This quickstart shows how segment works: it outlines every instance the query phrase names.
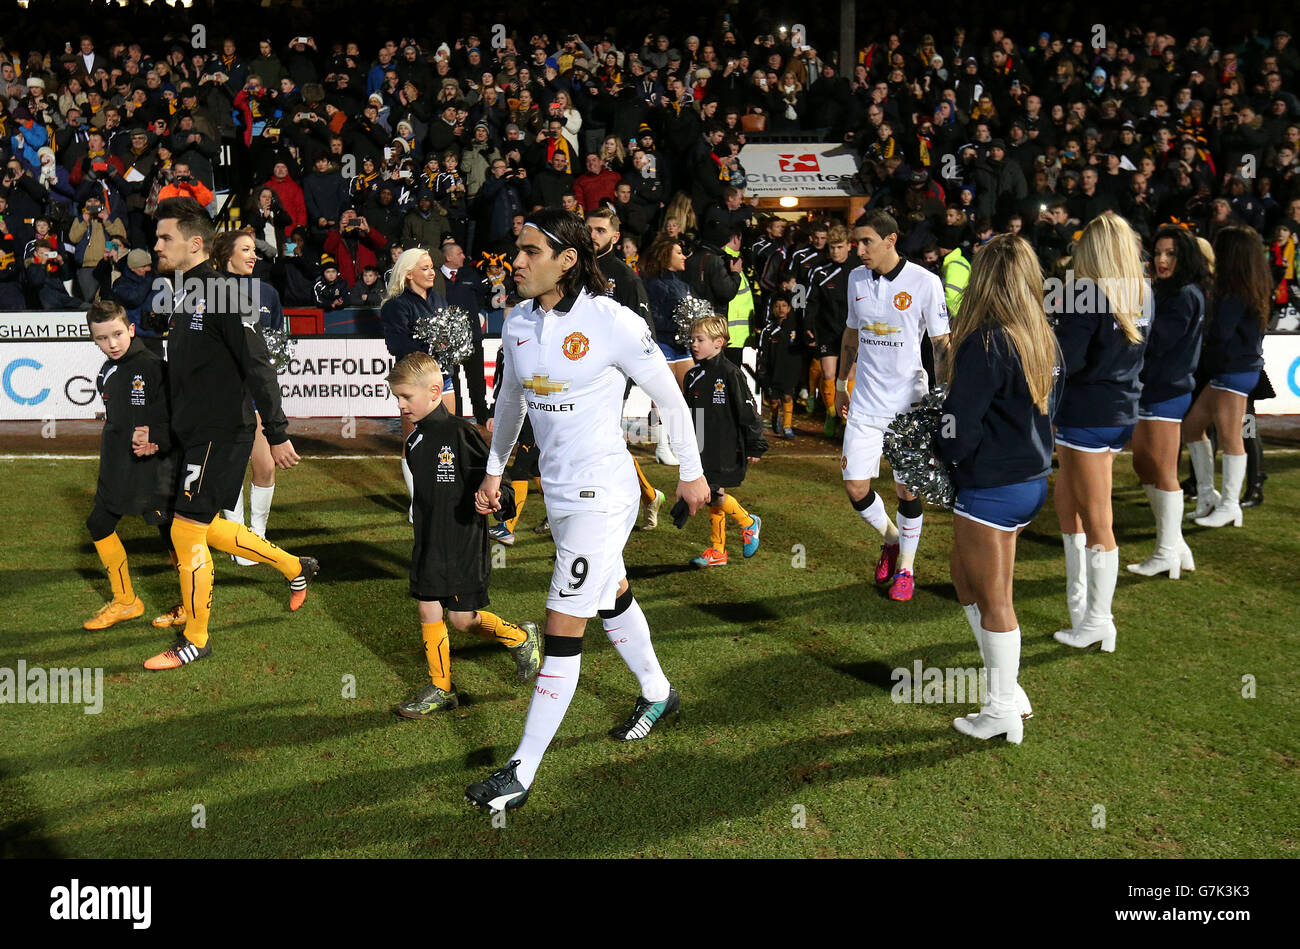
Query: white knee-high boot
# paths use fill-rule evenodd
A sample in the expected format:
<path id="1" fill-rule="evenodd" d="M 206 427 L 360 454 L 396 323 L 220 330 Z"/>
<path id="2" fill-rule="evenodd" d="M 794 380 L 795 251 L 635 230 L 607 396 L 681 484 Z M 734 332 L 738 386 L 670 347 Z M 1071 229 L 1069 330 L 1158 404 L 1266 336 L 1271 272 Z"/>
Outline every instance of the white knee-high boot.
<path id="1" fill-rule="evenodd" d="M 1067 534 L 1063 533 L 1062 537 L 1065 556 L 1067 585 L 1066 589 L 1067 605 L 1072 629 L 1077 628 L 1083 620 L 1086 611 L 1088 595 L 1088 576 L 1085 563 L 1086 552 L 1086 537 L 1084 533 Z"/>
<path id="2" fill-rule="evenodd" d="M 244 496 L 242 485 L 233 509 L 222 511 L 225 518 L 233 523 L 245 525 Z M 230 554 L 231 560 L 242 567 L 254 565 L 258 562 Z"/>
<path id="3" fill-rule="evenodd" d="M 1195 480 L 1197 485 L 1197 505 L 1194 512 L 1186 515 L 1194 519 L 1208 515 L 1219 504 L 1220 496 L 1214 487 L 1213 443 L 1207 438 L 1193 442 L 1188 442 L 1187 446 Z"/>
<path id="4" fill-rule="evenodd" d="M 963 605 L 963 610 L 977 642 L 982 662 L 987 670 L 988 666 L 984 639 L 985 633 L 982 626 L 982 619 L 978 604 Z M 1025 691 L 1017 681 L 1016 688 L 1016 700 L 1018 709 L 1023 719 L 1032 718 L 1034 714 L 1032 707 Z M 973 718 L 980 714 L 979 712 L 968 713 L 967 718 Z"/>
<path id="5" fill-rule="evenodd" d="M 264 487 L 254 484 L 250 488 L 250 516 L 249 525 L 253 533 L 265 538 L 271 505 L 275 490 L 275 484 Z"/>
<path id="6" fill-rule="evenodd" d="M 1240 504 L 1241 489 L 1244 482 L 1247 463 L 1247 455 L 1229 455 L 1225 451 L 1222 455 L 1223 475 L 1222 484 L 1223 488 L 1222 495 L 1213 510 L 1206 515 L 1196 517 L 1195 521 L 1198 525 L 1208 527 L 1221 527 L 1231 523 L 1239 528 L 1242 524 L 1243 516 Z"/>
<path id="7" fill-rule="evenodd" d="M 1100 643 L 1102 652 L 1114 652 L 1117 632 L 1113 622 L 1111 609 L 1118 573 L 1119 552 L 1117 548 L 1107 551 L 1087 550 L 1088 596 L 1088 607 L 1082 624 L 1074 630 L 1057 632 L 1053 637 L 1061 643 L 1081 648 Z"/>
<path id="8" fill-rule="evenodd" d="M 1024 721 L 1017 707 L 1016 692 L 1021 642 L 1020 628 L 1007 632 L 995 632 L 984 629 L 982 635 L 989 680 L 989 703 L 977 716 L 957 718 L 953 722 L 954 728 L 967 735 L 985 740 L 1003 734 L 1010 743 L 1019 744 L 1023 742 Z"/>
<path id="9" fill-rule="evenodd" d="M 1162 491 L 1151 485 L 1144 485 L 1156 522 L 1156 548 L 1152 555 L 1141 563 L 1128 565 L 1128 570 L 1143 576 L 1150 576 L 1167 572 L 1170 579 L 1178 579 L 1182 570 L 1194 571 L 1195 565 L 1191 550 L 1183 539 L 1181 529 L 1184 501 L 1182 490 Z"/>

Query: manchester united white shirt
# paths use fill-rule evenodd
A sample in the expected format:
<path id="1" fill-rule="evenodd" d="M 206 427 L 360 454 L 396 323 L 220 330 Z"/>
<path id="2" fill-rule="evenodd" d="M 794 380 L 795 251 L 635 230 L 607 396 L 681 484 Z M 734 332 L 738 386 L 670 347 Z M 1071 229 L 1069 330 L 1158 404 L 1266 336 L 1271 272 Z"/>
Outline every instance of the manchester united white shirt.
<path id="1" fill-rule="evenodd" d="M 926 330 L 932 338 L 949 334 L 949 317 L 940 277 L 913 263 L 903 260 L 889 273 L 879 274 L 864 265 L 856 268 L 849 274 L 847 327 L 859 331 L 856 378 L 850 403 L 850 419 L 868 417 L 889 420 L 926 394 L 927 380 L 921 357 L 921 341 Z"/>
<path id="2" fill-rule="evenodd" d="M 640 492 L 621 422 L 625 380 L 630 377 L 656 403 L 680 466 L 679 479 L 692 482 L 703 474 L 696 438 L 684 397 L 644 320 L 609 297 L 596 297 L 586 291 L 560 300 L 552 311 L 541 309 L 536 300 L 522 302 L 507 316 L 502 329 L 503 378 L 494 414 L 495 424 L 487 474 L 503 474 L 527 411 L 540 453 L 540 477 L 548 511 L 614 511 L 635 500 Z"/>

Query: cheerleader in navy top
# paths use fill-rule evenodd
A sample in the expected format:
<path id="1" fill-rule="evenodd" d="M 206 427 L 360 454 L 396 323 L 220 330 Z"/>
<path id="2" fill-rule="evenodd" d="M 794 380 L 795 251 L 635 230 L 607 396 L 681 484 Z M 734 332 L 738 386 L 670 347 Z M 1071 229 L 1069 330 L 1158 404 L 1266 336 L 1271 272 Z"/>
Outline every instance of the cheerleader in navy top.
<path id="1" fill-rule="evenodd" d="M 936 455 L 950 465 L 957 490 L 951 568 L 953 583 L 988 671 L 988 703 L 977 713 L 953 720 L 955 729 L 985 740 L 1001 734 L 1014 744 L 1023 741 L 1023 720 L 1033 715 L 1029 700 L 1017 681 L 1021 634 L 1011 597 L 1017 536 L 1041 509 L 1046 499 L 1053 443 L 1052 419 L 1064 381 L 1059 351 L 1043 310 L 1041 270 L 1032 247 L 1018 235 L 997 235 L 975 255 L 969 284 L 951 326 L 954 354 L 944 414 L 952 417 L 935 442 Z"/>
<path id="2" fill-rule="evenodd" d="M 414 337 L 413 332 L 418 318 L 447 305 L 446 301 L 434 288 L 438 272 L 428 251 L 418 246 L 404 251 L 395 262 L 380 314 L 386 346 L 395 361 L 412 352 L 428 352 L 428 344 Z M 408 519 L 413 523 L 414 478 L 404 453 L 400 467 L 413 504 L 408 510 Z M 444 373 L 443 403 L 450 412 L 454 410 L 454 391 L 450 375 Z M 403 443 L 414 428 L 414 422 L 403 415 L 401 419 Z"/>
<path id="3" fill-rule="evenodd" d="M 1262 349 L 1271 301 L 1270 275 L 1262 241 L 1257 231 L 1244 227 L 1229 227 L 1219 232 L 1214 245 L 1216 263 L 1214 284 L 1205 331 L 1205 363 L 1212 380 L 1200 393 L 1183 423 L 1183 437 L 1187 444 L 1197 485 L 1196 524 L 1209 527 L 1243 524 L 1240 498 L 1247 462 L 1242 434 L 1242 424 L 1248 398 L 1258 381 L 1263 364 Z M 1222 495 L 1214 490 L 1213 449 L 1206 435 L 1209 425 L 1215 426 L 1223 456 Z"/>
<path id="4" fill-rule="evenodd" d="M 1168 225 L 1157 231 L 1152 258 L 1155 306 L 1140 378 L 1139 420 L 1132 440 L 1133 465 L 1150 503 L 1156 524 L 1156 546 L 1153 554 L 1140 563 L 1127 565 L 1130 571 L 1147 577 L 1166 572 L 1170 579 L 1178 579 L 1181 571 L 1195 569 L 1193 556 L 1181 533 L 1184 499 L 1177 473 L 1182 421 L 1191 406 L 1201 346 L 1208 266 L 1193 237 L 1184 228 Z"/>
<path id="5" fill-rule="evenodd" d="M 1068 608 L 1072 627 L 1055 633 L 1057 641 L 1080 648 L 1099 643 L 1104 652 L 1114 651 L 1116 636 L 1111 610 L 1119 563 L 1111 502 L 1113 457 L 1130 439 L 1138 418 L 1139 378 L 1146 341 L 1144 331 L 1152 294 L 1143 272 L 1139 239 L 1129 224 L 1110 211 L 1094 219 L 1084 230 L 1073 252 L 1075 294 L 1067 300 L 1056 330 L 1066 367 L 1066 385 L 1056 417 L 1059 469 L 1054 497 L 1065 550 Z"/>

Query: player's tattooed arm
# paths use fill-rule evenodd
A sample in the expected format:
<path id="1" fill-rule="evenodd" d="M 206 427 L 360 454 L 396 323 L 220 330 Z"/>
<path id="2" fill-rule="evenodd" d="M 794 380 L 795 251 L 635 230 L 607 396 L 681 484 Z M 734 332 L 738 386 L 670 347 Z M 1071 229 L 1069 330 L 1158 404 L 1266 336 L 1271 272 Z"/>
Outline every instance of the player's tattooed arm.
<path id="1" fill-rule="evenodd" d="M 842 339 L 840 357 L 838 363 L 838 378 L 846 380 L 852 378 L 855 373 L 858 353 L 858 333 L 856 329 L 849 328 L 844 331 Z"/>

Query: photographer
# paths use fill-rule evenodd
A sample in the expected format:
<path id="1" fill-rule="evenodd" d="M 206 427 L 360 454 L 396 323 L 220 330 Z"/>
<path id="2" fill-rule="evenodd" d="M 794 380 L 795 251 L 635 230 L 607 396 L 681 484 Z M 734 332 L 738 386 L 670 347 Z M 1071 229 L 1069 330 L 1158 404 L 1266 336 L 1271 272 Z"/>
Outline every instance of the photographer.
<path id="1" fill-rule="evenodd" d="M 113 253 L 118 247 L 125 246 L 127 235 L 125 224 L 120 218 L 113 215 L 100 197 L 92 195 L 85 200 L 80 214 L 70 227 L 68 237 L 74 248 L 74 254 L 78 269 L 76 279 L 83 299 L 88 303 L 93 302 L 99 288 L 94 275 L 95 268 L 105 256 Z M 52 263 L 47 254 L 43 262 L 47 264 Z M 37 249 L 39 253 L 44 242 L 38 242 Z"/>
<path id="2" fill-rule="evenodd" d="M 214 197 L 213 192 L 193 175 L 187 162 L 175 160 L 172 167 L 172 182 L 159 191 L 159 202 L 174 197 L 191 197 L 204 207 L 212 203 Z"/>
<path id="3" fill-rule="evenodd" d="M 480 231 L 486 235 L 485 247 L 494 248 L 509 240 L 515 215 L 524 213 L 528 207 L 531 194 L 531 185 L 523 168 L 512 167 L 507 158 L 498 157 L 492 161 L 488 176 L 478 194 L 476 201 L 476 210 L 480 223 Z M 518 157 L 517 149 L 511 149 L 508 153 Z"/>
<path id="4" fill-rule="evenodd" d="M 52 242 L 47 238 L 37 241 L 32 256 L 25 261 L 25 280 L 30 293 L 34 295 L 39 308 L 47 311 L 84 310 L 89 309 L 89 303 L 78 301 L 66 292 L 64 284 L 68 277 L 66 264 L 62 257 L 52 246 Z"/>
<path id="5" fill-rule="evenodd" d="M 269 184 L 256 187 L 242 211 L 241 221 L 244 226 L 252 229 L 256 237 L 275 248 L 277 256 L 283 252 L 287 234 L 294 224 L 293 219 L 284 208 L 276 191 Z"/>
<path id="6" fill-rule="evenodd" d="M 346 209 L 342 214 L 337 228 L 330 231 L 325 237 L 323 252 L 337 261 L 341 278 L 349 287 L 358 282 L 363 268 L 370 266 L 377 267 L 379 256 L 388 243 L 384 235 L 372 229 L 364 216 L 359 216 L 354 209 Z"/>
<path id="7" fill-rule="evenodd" d="M 325 235 L 339 224 L 343 210 L 349 205 L 348 187 L 328 153 L 320 153 L 314 159 L 314 171 L 303 179 L 302 185 L 310 234 L 314 240 L 323 240 Z"/>
<path id="8" fill-rule="evenodd" d="M 6 200 L 8 228 L 21 248 L 35 236 L 33 222 L 43 214 L 50 194 L 38 179 L 32 177 L 18 160 L 12 158 L 8 160 L 0 187 L 0 196 Z"/>
<path id="9" fill-rule="evenodd" d="M 78 189 L 86 180 L 99 181 L 124 174 L 125 169 L 119 157 L 109 154 L 106 134 L 102 129 L 93 129 L 88 133 L 85 154 L 71 166 L 69 179 L 72 186 Z"/>
<path id="10" fill-rule="evenodd" d="M 256 75 L 249 75 L 245 83 L 233 98 L 233 107 L 238 115 L 239 132 L 245 147 L 249 147 L 254 139 L 262 136 L 269 122 L 273 120 L 275 103 L 260 77 Z"/>

